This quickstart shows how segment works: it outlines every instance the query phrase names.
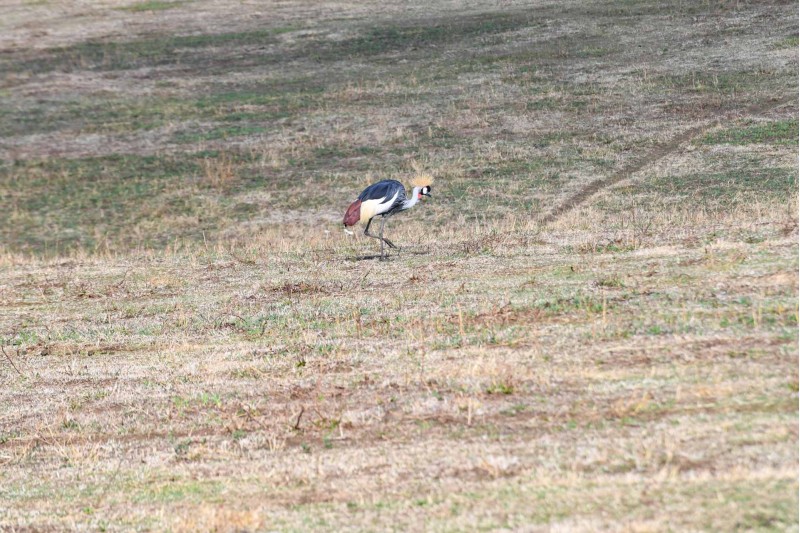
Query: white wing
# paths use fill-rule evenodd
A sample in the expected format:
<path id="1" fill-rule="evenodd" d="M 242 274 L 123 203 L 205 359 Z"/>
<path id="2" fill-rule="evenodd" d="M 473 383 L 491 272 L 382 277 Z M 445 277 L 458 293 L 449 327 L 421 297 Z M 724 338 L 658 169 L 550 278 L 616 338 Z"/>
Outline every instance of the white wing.
<path id="1" fill-rule="evenodd" d="M 400 191 L 396 191 L 393 197 L 387 200 L 387 197 L 363 201 L 360 208 L 360 222 L 365 223 L 374 217 L 380 215 L 389 211 L 396 201 Z"/>

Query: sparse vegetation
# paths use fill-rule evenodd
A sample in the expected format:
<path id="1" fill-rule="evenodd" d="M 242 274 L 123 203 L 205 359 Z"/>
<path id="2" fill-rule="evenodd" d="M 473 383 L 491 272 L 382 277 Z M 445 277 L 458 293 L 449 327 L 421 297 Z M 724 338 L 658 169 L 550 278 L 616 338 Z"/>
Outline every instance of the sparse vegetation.
<path id="1" fill-rule="evenodd" d="M 574 530 L 797 530 L 798 399 L 797 6 L 785 3 L 616 1 L 482 4 L 455 11 L 445 4 L 325 3 L 283 2 L 259 6 L 225 1 L 140 1 L 92 8 L 49 0 L 6 11 L 0 34 L 0 456 L 0 529 L 196 530 L 513 530 L 534 527 Z M 418 168 L 436 175 L 432 201 L 387 223 L 402 250 L 383 263 L 368 260 L 375 242 L 341 232 L 341 213 L 362 187 L 381 176 L 406 180 Z"/>
<path id="2" fill-rule="evenodd" d="M 121 9 L 132 12 L 153 11 L 158 11 L 175 8 L 185 3 L 185 0 L 174 0 L 170 1 L 158 0 L 147 0 L 139 2 L 120 8 Z"/>
<path id="3" fill-rule="evenodd" d="M 762 123 L 758 123 L 738 128 L 728 129 L 709 134 L 702 140 L 708 144 L 720 144 L 724 143 L 737 144 L 766 143 L 778 143 L 796 145 L 798 141 L 798 120 L 793 120 Z"/>

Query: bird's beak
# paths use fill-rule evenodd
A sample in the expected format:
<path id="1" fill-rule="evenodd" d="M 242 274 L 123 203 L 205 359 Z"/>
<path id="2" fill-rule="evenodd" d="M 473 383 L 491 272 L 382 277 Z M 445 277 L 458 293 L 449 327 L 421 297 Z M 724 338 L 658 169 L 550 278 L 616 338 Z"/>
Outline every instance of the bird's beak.
<path id="1" fill-rule="evenodd" d="M 424 197 L 425 196 L 431 197 L 431 194 L 429 193 L 423 193 Z"/>

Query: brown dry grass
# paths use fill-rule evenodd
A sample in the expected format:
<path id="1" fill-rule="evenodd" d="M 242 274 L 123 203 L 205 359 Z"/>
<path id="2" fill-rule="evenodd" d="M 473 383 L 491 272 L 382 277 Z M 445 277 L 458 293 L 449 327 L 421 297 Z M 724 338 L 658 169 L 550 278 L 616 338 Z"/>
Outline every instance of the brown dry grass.
<path id="1" fill-rule="evenodd" d="M 1 530 L 556 530 L 797 530 L 798 253 L 797 212 L 796 7 L 777 3 L 714 3 L 669 5 L 653 2 L 493 4 L 401 4 L 287 2 L 263 7 L 227 2 L 94 3 L 91 10 L 58 2 L 18 3 L 0 7 L 2 60 L 0 205 L 8 215 L 0 224 L 0 502 Z M 375 242 L 342 233 L 338 218 L 355 192 L 378 176 L 405 178 L 421 168 L 437 175 L 433 200 L 388 222 L 389 236 L 404 248 L 385 262 L 369 261 Z"/>

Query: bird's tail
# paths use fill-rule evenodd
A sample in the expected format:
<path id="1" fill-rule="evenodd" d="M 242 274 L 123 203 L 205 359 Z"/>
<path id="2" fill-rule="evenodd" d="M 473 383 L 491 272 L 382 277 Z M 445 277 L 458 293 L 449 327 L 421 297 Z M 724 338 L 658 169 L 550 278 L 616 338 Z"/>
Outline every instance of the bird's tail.
<path id="1" fill-rule="evenodd" d="M 344 216 L 343 223 L 345 227 L 353 226 L 359 222 L 360 218 L 360 209 L 362 201 L 361 200 L 357 200 L 351 204 L 347 210 Z"/>

